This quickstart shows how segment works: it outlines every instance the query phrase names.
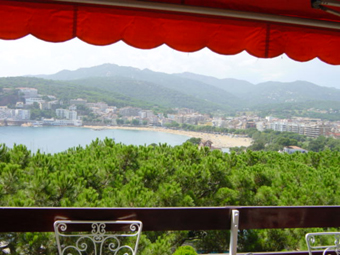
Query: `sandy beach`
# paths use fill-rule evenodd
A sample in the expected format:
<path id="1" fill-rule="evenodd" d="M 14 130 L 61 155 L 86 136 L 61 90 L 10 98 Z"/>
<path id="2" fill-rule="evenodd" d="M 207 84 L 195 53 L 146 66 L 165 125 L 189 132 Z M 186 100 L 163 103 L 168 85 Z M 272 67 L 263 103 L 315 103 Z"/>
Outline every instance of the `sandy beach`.
<path id="1" fill-rule="evenodd" d="M 141 130 L 158 132 L 162 132 L 180 135 L 184 135 L 190 137 L 194 137 L 212 141 L 214 147 L 223 148 L 246 146 L 246 147 L 251 145 L 252 139 L 243 137 L 232 137 L 227 135 L 213 134 L 208 133 L 198 132 L 179 130 L 175 130 L 159 127 L 132 127 L 110 126 L 84 126 L 85 128 L 100 129 L 114 129 L 137 130 Z"/>

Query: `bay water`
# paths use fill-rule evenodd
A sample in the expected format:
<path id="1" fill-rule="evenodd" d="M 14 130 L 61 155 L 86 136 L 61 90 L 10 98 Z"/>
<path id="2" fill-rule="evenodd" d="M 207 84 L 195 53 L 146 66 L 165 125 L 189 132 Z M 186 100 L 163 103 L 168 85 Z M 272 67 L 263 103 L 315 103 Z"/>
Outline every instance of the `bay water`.
<path id="1" fill-rule="evenodd" d="M 84 147 L 98 138 L 101 140 L 108 138 L 114 139 L 116 143 L 122 143 L 128 145 L 149 145 L 153 143 L 166 143 L 171 146 L 180 145 L 191 137 L 186 136 L 159 132 L 139 130 L 109 129 L 105 129 L 97 130 L 88 128 L 74 127 L 31 127 L 9 126 L 0 127 L 0 143 L 4 143 L 8 147 L 12 148 L 14 144 L 24 144 L 31 152 L 35 153 L 38 149 L 42 152 L 47 153 L 56 153 L 64 151 L 70 148 L 80 146 Z"/>

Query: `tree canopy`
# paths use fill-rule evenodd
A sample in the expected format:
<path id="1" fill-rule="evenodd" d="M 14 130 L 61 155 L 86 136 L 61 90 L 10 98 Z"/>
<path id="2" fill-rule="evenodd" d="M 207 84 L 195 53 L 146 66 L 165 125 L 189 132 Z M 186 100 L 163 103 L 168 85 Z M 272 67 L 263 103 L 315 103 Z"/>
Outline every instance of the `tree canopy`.
<path id="1" fill-rule="evenodd" d="M 249 150 L 238 155 L 234 153 L 224 154 L 219 151 L 211 151 L 207 148 L 198 149 L 196 145 L 189 143 L 173 147 L 166 144 L 160 144 L 156 146 L 136 146 L 119 144 L 109 139 L 93 141 L 89 146 L 71 148 L 64 152 L 55 154 L 31 153 L 24 145 L 16 145 L 11 149 L 4 145 L 0 146 L 0 206 L 106 207 L 156 207 L 179 206 L 198 206 L 255 205 L 259 206 L 302 205 L 340 205 L 340 156 L 339 151 L 329 151 L 289 154 L 263 151 L 255 152 Z M 263 230 L 240 232 L 239 251 L 261 251 L 304 248 L 303 230 L 286 229 L 284 230 Z M 141 254 L 169 254 L 188 237 L 188 232 L 168 232 L 166 233 L 144 233 L 141 242 Z M 37 254 L 43 246 L 46 253 L 52 252 L 54 247 L 50 234 L 13 234 L 1 235 L 4 240 L 10 240 L 11 254 L 15 251 L 27 254 Z M 228 250 L 228 231 L 220 232 L 213 231 L 195 241 L 195 247 L 206 252 Z"/>

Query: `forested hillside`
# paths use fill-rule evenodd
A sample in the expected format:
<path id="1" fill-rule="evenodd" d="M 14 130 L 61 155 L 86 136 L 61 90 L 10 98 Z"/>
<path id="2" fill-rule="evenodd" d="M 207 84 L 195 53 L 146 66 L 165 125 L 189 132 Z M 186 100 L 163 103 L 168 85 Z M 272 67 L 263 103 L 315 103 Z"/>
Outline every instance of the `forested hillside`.
<path id="1" fill-rule="evenodd" d="M 196 146 L 189 143 L 173 147 L 163 144 L 151 146 L 137 146 L 117 144 L 112 140 L 106 139 L 102 141 L 95 141 L 85 148 L 79 147 L 70 149 L 65 152 L 52 155 L 39 153 L 33 154 L 24 147 L 20 145 L 10 149 L 1 144 L 0 153 L 0 184 L 1 206 L 28 206 L 111 207 L 151 207 L 174 206 L 276 205 L 336 205 L 340 203 L 340 152 L 326 150 L 318 153 L 311 152 L 304 154 L 282 154 L 275 152 L 252 152 L 224 154 L 219 151 L 211 151 L 207 148 L 199 150 Z M 244 231 L 239 233 L 239 251 L 257 251 L 306 249 L 303 237 L 307 229 L 293 229 L 277 230 Z M 8 248 L 21 254 L 52 254 L 55 250 L 52 234 L 6 234 L 1 236 L 3 240 L 9 241 Z M 181 245 L 188 236 L 188 232 L 146 233 L 141 238 L 140 254 L 172 254 L 173 248 Z M 228 233 L 212 231 L 205 237 L 194 242 L 195 248 L 207 252 L 228 250 Z"/>
<path id="2" fill-rule="evenodd" d="M 186 73 L 182 73 L 176 74 L 177 76 L 189 79 L 198 81 L 203 82 L 224 90 L 230 93 L 239 98 L 241 98 L 246 94 L 248 94 L 255 89 L 255 85 L 247 81 L 230 78 L 220 79 L 214 77 L 185 72 Z"/>
<path id="3" fill-rule="evenodd" d="M 271 104 L 275 108 L 275 104 L 286 103 L 297 103 L 317 101 L 340 101 L 340 90 L 335 88 L 324 87 L 305 81 L 283 82 L 271 81 L 260 83 L 255 85 L 246 81 L 228 78 L 224 79 L 220 79 L 212 77 L 190 73 L 176 74 L 175 75 L 206 83 L 228 92 L 242 100 L 246 106 L 256 106 L 266 104 Z"/>
<path id="4" fill-rule="evenodd" d="M 172 90 L 204 100 L 207 100 L 213 102 L 217 102 L 221 104 L 237 104 L 238 98 L 222 89 L 204 82 L 197 80 L 159 72 L 155 72 L 147 69 L 141 70 L 136 68 L 120 66 L 113 64 L 103 64 L 103 65 L 86 68 L 82 68 L 72 71 L 64 70 L 52 75 L 41 75 L 37 77 L 48 79 L 69 81 L 82 80 L 90 78 L 113 78 L 112 80 L 119 78 L 125 78 L 126 81 L 142 81 Z"/>
<path id="5" fill-rule="evenodd" d="M 146 84 L 153 87 L 154 91 L 161 88 L 177 92 L 194 98 L 204 104 L 213 103 L 218 104 L 220 110 L 232 108 L 236 110 L 241 110 L 249 108 L 259 107 L 265 104 L 271 104 L 275 109 L 277 104 L 283 104 L 319 101 L 340 101 L 340 90 L 335 88 L 323 87 L 306 81 L 280 82 L 272 81 L 261 83 L 256 85 L 246 81 L 228 78 L 222 79 L 190 73 L 174 74 L 169 74 L 151 71 L 146 69 L 142 70 L 136 68 L 120 66 L 113 64 L 103 64 L 103 65 L 86 68 L 82 68 L 72 71 L 65 70 L 52 75 L 43 75 L 37 76 L 46 79 L 76 81 L 81 83 L 88 79 L 92 79 L 91 83 L 95 86 L 94 78 L 107 78 L 113 83 L 120 79 L 125 78 L 124 85 L 129 88 L 130 84 L 135 84 L 130 90 L 135 89 L 137 83 Z M 156 94 L 162 94 L 163 98 L 165 94 L 161 90 Z M 133 97 L 139 100 L 138 93 Z M 138 91 L 143 89 L 142 86 Z M 96 85 L 99 85 L 99 80 Z"/>
<path id="6" fill-rule="evenodd" d="M 103 64 L 103 65 L 87 68 L 83 68 L 73 71 L 65 70 L 52 75 L 41 75 L 36 77 L 55 80 L 72 81 L 82 84 L 100 85 L 100 79 L 96 83 L 94 79 L 102 78 L 106 78 L 106 85 L 110 85 L 114 87 L 115 83 L 123 81 L 127 90 L 136 90 L 136 92 L 143 90 L 143 86 L 137 87 L 135 86 L 139 84 L 145 84 L 157 94 L 162 94 L 162 98 L 168 95 L 167 91 L 177 92 L 177 94 L 182 94 L 182 96 L 191 97 L 203 104 L 208 106 L 208 103 L 219 104 L 217 109 L 234 106 L 239 106 L 239 98 L 238 98 L 224 90 L 197 80 L 188 79 L 177 76 L 159 72 L 155 72 L 146 69 L 142 70 L 137 69 L 137 68 L 125 67 L 112 64 Z M 187 102 L 185 100 L 181 100 L 182 104 Z M 138 98 L 138 92 L 134 95 Z M 190 105 L 186 106 L 190 108 Z M 85 80 L 90 79 L 90 81 Z"/>
<path id="7" fill-rule="evenodd" d="M 280 118 L 291 118 L 295 116 L 312 118 L 316 118 L 325 119 L 331 121 L 336 121 L 340 120 L 340 101 L 306 101 L 308 102 L 291 103 L 269 104 L 265 104 L 257 105 L 257 107 L 254 107 L 258 113 L 258 115 L 262 117 L 269 116 L 274 116 Z"/>
<path id="8" fill-rule="evenodd" d="M 228 103 L 228 98 L 224 98 L 225 95 L 221 94 L 213 100 L 213 95 L 205 94 L 205 99 L 194 94 L 185 93 L 150 82 L 141 80 L 128 79 L 123 77 L 94 77 L 92 78 L 77 80 L 73 80 L 72 82 L 88 88 L 97 89 L 97 88 L 106 91 L 119 93 L 128 97 L 133 98 L 168 108 L 178 108 L 176 107 L 194 109 L 200 112 L 212 112 L 219 109 L 225 111 L 227 111 L 231 109 Z M 205 100 L 206 97 L 210 97 L 210 100 Z M 224 100 L 224 104 L 222 104 Z"/>
<path id="9" fill-rule="evenodd" d="M 268 82 L 257 84 L 253 89 L 250 94 L 245 95 L 245 99 L 249 100 L 251 105 L 258 105 L 266 103 L 304 102 L 313 101 L 340 101 L 340 89 L 322 87 L 312 83 L 304 81 L 296 81 L 294 82 L 289 82 L 285 83 L 279 82 Z"/>
<path id="10" fill-rule="evenodd" d="M 59 99 L 63 100 L 67 102 L 71 99 L 82 98 L 86 99 L 90 102 L 98 102 L 102 101 L 115 106 L 119 107 L 130 106 L 141 107 L 147 109 L 153 107 L 153 104 L 140 100 L 136 99 L 111 91 L 103 90 L 99 88 L 95 88 L 83 86 L 78 85 L 70 82 L 60 81 L 45 80 L 45 79 L 29 77 L 10 77 L 6 78 L 0 78 L 0 88 L 8 88 L 29 87 L 38 89 L 39 94 L 48 95 L 54 95 Z M 7 94 L 2 96 L 7 97 Z"/>
<path id="11" fill-rule="evenodd" d="M 167 109 L 180 107 L 189 108 L 204 113 L 208 113 L 220 110 L 230 113 L 231 109 L 227 104 L 220 104 L 215 102 L 203 100 L 199 98 L 148 82 L 128 79 L 121 77 L 109 78 L 105 77 L 99 78 L 90 78 L 82 80 L 66 81 L 62 81 L 48 80 L 40 78 L 28 77 L 10 77 L 8 78 L 0 78 L 0 88 L 11 88 L 26 87 L 37 88 L 40 94 L 47 95 L 53 95 L 67 103 L 70 99 L 81 98 L 86 99 L 90 102 L 105 102 L 111 106 L 123 107 L 128 106 L 140 107 L 144 109 Z M 221 93 L 220 97 L 224 96 Z M 9 96 L 3 95 L 7 98 Z M 1 95 L 0 100 L 1 103 Z"/>

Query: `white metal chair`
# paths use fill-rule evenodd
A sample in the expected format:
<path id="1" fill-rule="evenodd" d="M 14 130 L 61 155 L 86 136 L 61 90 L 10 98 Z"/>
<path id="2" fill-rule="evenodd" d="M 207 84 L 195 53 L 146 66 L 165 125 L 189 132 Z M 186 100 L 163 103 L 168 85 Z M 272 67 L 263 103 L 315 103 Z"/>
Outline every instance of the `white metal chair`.
<path id="1" fill-rule="evenodd" d="M 81 255 L 86 255 L 90 254 L 97 255 L 111 254 L 118 255 L 122 254 L 127 255 L 136 255 L 141 232 L 142 230 L 142 222 L 138 221 L 84 221 L 62 220 L 54 221 L 54 228 L 59 255 L 70 255 L 74 254 Z"/>
<path id="2" fill-rule="evenodd" d="M 340 237 L 340 232 L 318 232 L 316 233 L 309 233 L 305 236 L 308 248 L 309 254 L 310 255 L 312 255 L 312 251 L 323 251 L 323 255 L 326 255 L 327 253 L 331 253 L 335 254 L 340 255 L 340 243 L 339 245 Z"/>

